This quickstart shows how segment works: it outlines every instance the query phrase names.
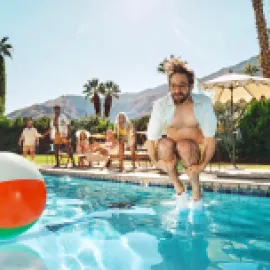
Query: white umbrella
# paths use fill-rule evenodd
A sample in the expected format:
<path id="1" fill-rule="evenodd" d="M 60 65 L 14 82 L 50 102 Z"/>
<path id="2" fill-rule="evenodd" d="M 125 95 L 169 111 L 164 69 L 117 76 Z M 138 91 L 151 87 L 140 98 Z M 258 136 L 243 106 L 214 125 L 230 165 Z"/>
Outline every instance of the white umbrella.
<path id="1" fill-rule="evenodd" d="M 248 102 L 254 98 L 258 100 L 263 96 L 270 99 L 270 79 L 254 76 L 250 76 L 242 74 L 230 73 L 205 82 L 201 84 L 201 87 L 207 90 L 214 90 L 215 93 L 213 101 L 215 103 L 218 101 L 222 103 L 226 103 L 227 101 L 231 101 L 231 118 L 232 124 L 234 124 L 233 109 L 233 103 L 241 100 L 242 98 Z M 232 164 L 234 168 L 236 168 L 235 157 L 235 133 L 232 129 Z"/>
<path id="2" fill-rule="evenodd" d="M 201 84 L 201 87 L 207 90 L 212 89 L 215 93 L 214 99 L 214 103 L 218 101 L 222 103 L 233 100 L 233 102 L 237 102 L 241 99 L 245 99 L 248 103 L 251 99 L 255 98 L 258 100 L 263 96 L 270 99 L 270 79 L 254 76 L 250 76 L 242 74 L 230 73 L 208 81 Z"/>

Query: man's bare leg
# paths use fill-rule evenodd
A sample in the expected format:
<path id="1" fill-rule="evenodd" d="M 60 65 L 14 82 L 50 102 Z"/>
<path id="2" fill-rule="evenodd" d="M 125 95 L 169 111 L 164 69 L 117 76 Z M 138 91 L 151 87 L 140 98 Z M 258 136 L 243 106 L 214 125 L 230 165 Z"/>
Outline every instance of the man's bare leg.
<path id="1" fill-rule="evenodd" d="M 55 167 L 60 167 L 60 160 L 59 156 L 60 148 L 60 144 L 56 144 L 54 145 L 55 155 L 56 163 Z"/>
<path id="2" fill-rule="evenodd" d="M 200 150 L 198 144 L 190 140 L 183 140 L 179 142 L 178 142 L 176 146 L 178 153 L 182 160 L 183 166 L 185 167 L 189 167 L 193 165 L 197 165 L 199 163 L 200 159 Z M 192 197 L 194 201 L 201 199 L 201 194 L 199 180 L 199 174 L 193 174 L 195 173 L 188 175 L 189 176 L 192 188 Z"/>
<path id="3" fill-rule="evenodd" d="M 26 158 L 27 158 L 27 153 L 28 155 L 27 151 L 24 150 L 23 153 L 23 157 Z"/>
<path id="4" fill-rule="evenodd" d="M 176 148 L 175 144 L 171 139 L 167 138 L 164 138 L 159 141 L 158 146 L 158 154 L 159 162 L 158 162 L 162 170 L 163 170 L 168 173 L 169 178 L 173 183 L 177 194 L 182 194 L 185 190 L 183 185 L 180 181 L 178 177 L 178 174 L 176 170 L 176 156 L 175 152 Z"/>
<path id="5" fill-rule="evenodd" d="M 35 155 L 35 151 L 30 151 L 30 157 L 32 161 L 34 161 Z"/>
<path id="6" fill-rule="evenodd" d="M 69 158 L 70 158 L 72 162 L 72 166 L 75 167 L 76 167 L 75 160 L 74 162 L 73 150 L 70 142 L 69 144 L 68 142 L 67 147 Z"/>

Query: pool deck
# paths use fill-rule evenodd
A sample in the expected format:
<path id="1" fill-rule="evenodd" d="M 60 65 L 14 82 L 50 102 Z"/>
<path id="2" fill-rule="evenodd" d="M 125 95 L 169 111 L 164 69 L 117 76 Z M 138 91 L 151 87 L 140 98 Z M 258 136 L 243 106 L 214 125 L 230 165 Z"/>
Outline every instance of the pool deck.
<path id="1" fill-rule="evenodd" d="M 219 191 L 229 193 L 241 193 L 241 192 L 254 195 L 270 196 L 270 171 L 254 170 L 221 170 L 217 171 L 213 170 L 211 172 L 208 170 L 201 174 L 200 179 L 201 184 L 204 190 L 215 191 Z M 90 180 L 111 181 L 137 184 L 147 186 L 160 186 L 173 188 L 173 186 L 166 175 L 161 175 L 154 171 L 142 171 L 138 170 L 125 172 L 119 172 L 113 169 L 107 170 L 102 170 L 99 168 L 84 169 L 60 168 L 56 169 L 48 166 L 42 166 L 39 168 L 42 173 L 52 175 L 65 175 L 86 178 Z M 190 190 L 190 184 L 187 175 L 183 174 L 179 177 Z"/>

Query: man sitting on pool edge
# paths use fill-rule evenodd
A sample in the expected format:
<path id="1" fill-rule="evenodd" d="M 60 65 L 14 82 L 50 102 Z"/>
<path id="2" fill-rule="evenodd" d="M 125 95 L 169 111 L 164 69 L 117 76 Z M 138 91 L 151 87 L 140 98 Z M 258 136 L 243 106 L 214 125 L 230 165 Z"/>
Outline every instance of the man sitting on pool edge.
<path id="1" fill-rule="evenodd" d="M 170 179 L 174 184 L 177 195 L 177 206 L 180 208 L 188 208 L 187 196 L 183 185 L 180 180 L 179 182 L 177 168 L 183 166 L 190 180 L 192 188 L 192 198 L 191 207 L 202 208 L 202 200 L 199 181 L 199 175 L 204 169 L 213 156 L 215 151 L 215 137 L 217 121 L 210 98 L 202 94 L 197 94 L 191 93 L 194 85 L 194 72 L 187 67 L 187 65 L 178 59 L 174 58 L 166 63 L 164 67 L 168 77 L 170 93 L 155 102 L 153 108 L 148 126 L 147 137 L 147 149 L 153 165 L 167 173 Z M 199 145 L 201 144 L 203 149 L 201 156 Z M 177 159 L 181 159 L 181 164 L 177 163 Z"/>

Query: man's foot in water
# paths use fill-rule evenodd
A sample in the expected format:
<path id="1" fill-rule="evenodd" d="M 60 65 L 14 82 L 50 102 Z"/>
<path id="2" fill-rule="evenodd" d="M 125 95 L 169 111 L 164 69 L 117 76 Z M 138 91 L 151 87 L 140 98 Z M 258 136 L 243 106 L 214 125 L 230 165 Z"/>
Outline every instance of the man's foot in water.
<path id="1" fill-rule="evenodd" d="M 179 210 L 188 210 L 188 205 L 189 207 L 188 201 L 188 197 L 186 193 L 187 192 L 182 192 L 184 193 L 178 194 L 176 196 L 176 208 Z"/>

